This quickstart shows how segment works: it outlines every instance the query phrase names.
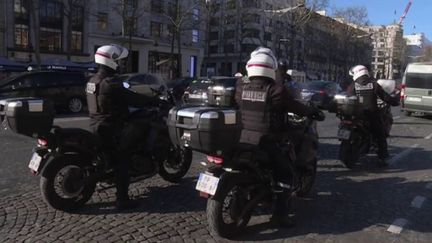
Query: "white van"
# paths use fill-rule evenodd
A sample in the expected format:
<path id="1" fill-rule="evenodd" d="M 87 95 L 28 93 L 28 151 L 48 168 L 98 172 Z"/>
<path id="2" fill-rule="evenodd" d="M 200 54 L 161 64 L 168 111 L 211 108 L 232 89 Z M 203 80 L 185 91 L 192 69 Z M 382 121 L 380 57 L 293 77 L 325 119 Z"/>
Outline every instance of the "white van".
<path id="1" fill-rule="evenodd" d="M 401 100 L 402 110 L 405 111 L 406 115 L 410 116 L 413 112 L 417 112 L 425 114 L 432 114 L 432 62 L 428 63 L 412 63 L 407 66 L 404 76 L 403 76 L 401 88 L 402 88 L 401 95 Z"/>

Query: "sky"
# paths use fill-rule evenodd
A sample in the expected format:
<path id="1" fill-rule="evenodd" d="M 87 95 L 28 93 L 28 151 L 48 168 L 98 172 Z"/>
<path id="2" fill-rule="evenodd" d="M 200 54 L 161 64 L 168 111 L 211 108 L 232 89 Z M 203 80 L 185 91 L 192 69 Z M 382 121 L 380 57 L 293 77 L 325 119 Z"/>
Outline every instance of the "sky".
<path id="1" fill-rule="evenodd" d="M 368 11 L 368 17 L 371 25 L 383 25 L 392 24 L 395 20 L 398 22 L 404 11 L 409 1 L 410 0 L 329 0 L 330 10 L 331 15 L 331 9 L 336 8 L 352 6 L 365 6 Z M 404 35 L 416 33 L 424 33 L 429 40 L 432 40 L 432 0 L 414 0 L 411 8 L 406 17 L 403 25 L 404 27 Z"/>

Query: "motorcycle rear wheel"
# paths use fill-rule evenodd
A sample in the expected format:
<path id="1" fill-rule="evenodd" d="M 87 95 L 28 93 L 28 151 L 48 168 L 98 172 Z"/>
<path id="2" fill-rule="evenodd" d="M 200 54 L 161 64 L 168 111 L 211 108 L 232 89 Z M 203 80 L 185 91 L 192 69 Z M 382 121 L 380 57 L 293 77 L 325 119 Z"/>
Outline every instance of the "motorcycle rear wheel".
<path id="1" fill-rule="evenodd" d="M 83 206 L 92 196 L 95 190 L 95 183 L 89 177 L 88 172 L 86 172 L 82 164 L 77 156 L 68 156 L 66 155 L 55 158 L 47 164 L 42 173 L 40 180 L 40 188 L 43 199 L 48 205 L 55 209 L 63 211 L 70 211 L 75 210 Z"/>
<path id="2" fill-rule="evenodd" d="M 168 152 L 169 154 L 166 159 L 159 163 L 159 175 L 165 180 L 174 183 L 178 183 L 187 173 L 191 165 L 192 161 L 192 152 L 190 149 L 171 146 L 171 151 Z"/>
<path id="3" fill-rule="evenodd" d="M 211 234 L 217 236 L 228 238 L 238 235 L 247 225 L 250 220 L 251 216 L 249 213 L 242 218 L 239 217 L 241 213 L 248 201 L 246 191 L 242 187 L 237 185 L 234 183 L 229 183 L 220 191 L 217 198 L 212 197 L 208 199 L 206 212 L 207 216 L 207 220 Z"/>

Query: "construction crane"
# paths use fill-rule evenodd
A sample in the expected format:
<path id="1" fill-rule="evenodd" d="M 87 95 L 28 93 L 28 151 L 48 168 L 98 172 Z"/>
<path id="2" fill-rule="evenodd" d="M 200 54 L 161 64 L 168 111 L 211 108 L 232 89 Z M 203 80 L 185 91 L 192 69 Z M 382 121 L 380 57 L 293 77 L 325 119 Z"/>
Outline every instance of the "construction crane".
<path id="1" fill-rule="evenodd" d="M 410 0 L 406 7 L 406 8 L 400 19 L 398 24 L 401 25 L 402 25 L 410 9 L 413 2 L 413 0 Z"/>

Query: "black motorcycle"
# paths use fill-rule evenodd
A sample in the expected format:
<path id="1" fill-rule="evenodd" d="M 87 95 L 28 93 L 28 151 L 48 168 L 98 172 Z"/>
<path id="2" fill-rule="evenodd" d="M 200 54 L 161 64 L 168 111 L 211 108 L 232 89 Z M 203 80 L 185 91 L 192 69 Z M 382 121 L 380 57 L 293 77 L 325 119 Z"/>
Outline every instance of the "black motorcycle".
<path id="1" fill-rule="evenodd" d="M 274 185 L 275 183 L 272 165 L 269 155 L 264 152 L 257 146 L 245 144 L 239 144 L 232 152 L 228 152 L 225 156 L 217 156 L 211 155 L 207 156 L 208 169 L 205 173 L 201 173 L 196 187 L 201 196 L 208 198 L 206 213 L 209 227 L 212 234 L 230 238 L 241 232 L 247 225 L 255 208 L 271 204 L 275 197 Z M 291 183 L 287 185 L 293 195 L 303 196 L 309 193 L 314 183 L 317 167 L 317 159 L 318 137 L 316 127 L 316 122 L 307 118 L 301 118 L 291 115 L 289 119 L 293 126 L 292 128 L 300 133 L 294 135 L 299 144 L 285 143 L 279 145 L 281 150 L 291 160 L 291 175 L 289 175 Z M 296 150 L 296 156 L 292 155 L 292 150 Z"/>
<path id="2" fill-rule="evenodd" d="M 105 152 L 101 150 L 100 142 L 98 137 L 86 130 L 73 128 L 63 128 L 55 126 L 48 135 L 38 136 L 38 145 L 35 149 L 29 167 L 35 175 L 40 175 L 40 187 L 43 198 L 47 204 L 56 209 L 67 211 L 82 207 L 91 197 L 95 190 L 97 183 L 108 185 L 100 189 L 105 189 L 113 187 L 116 172 L 115 167 Z M 131 113 L 129 120 L 134 121 L 141 120 L 152 121 L 149 129 L 156 129 L 158 134 L 153 142 L 154 146 L 150 154 L 145 148 L 147 142 L 145 136 L 136 147 L 130 171 L 131 177 L 131 182 L 136 182 L 153 176 L 158 173 L 164 179 L 171 182 L 178 182 L 187 172 L 190 167 L 192 159 L 192 151 L 188 149 L 173 145 L 169 137 L 166 119 L 170 108 L 174 106 L 173 93 L 169 92 L 167 99 L 161 100 L 159 106 L 139 109 Z"/>

